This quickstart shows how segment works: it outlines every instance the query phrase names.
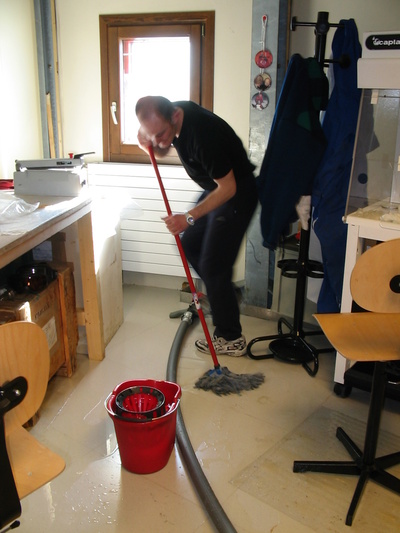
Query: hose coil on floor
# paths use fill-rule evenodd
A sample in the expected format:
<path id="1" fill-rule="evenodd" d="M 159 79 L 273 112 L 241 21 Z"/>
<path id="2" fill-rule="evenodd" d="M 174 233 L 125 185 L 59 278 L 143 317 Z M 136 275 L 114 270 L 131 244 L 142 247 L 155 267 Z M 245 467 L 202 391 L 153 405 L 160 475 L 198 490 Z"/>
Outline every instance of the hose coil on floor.
<path id="1" fill-rule="evenodd" d="M 198 461 L 187 432 L 180 407 L 179 406 L 177 414 L 176 438 L 182 458 L 188 470 L 190 477 L 205 508 L 214 525 L 219 533 L 237 533 L 214 493 Z M 168 381 L 176 382 L 179 353 L 183 340 L 188 328 L 193 323 L 193 313 L 188 310 L 181 317 L 181 321 L 171 347 L 167 366 L 166 377 Z"/>

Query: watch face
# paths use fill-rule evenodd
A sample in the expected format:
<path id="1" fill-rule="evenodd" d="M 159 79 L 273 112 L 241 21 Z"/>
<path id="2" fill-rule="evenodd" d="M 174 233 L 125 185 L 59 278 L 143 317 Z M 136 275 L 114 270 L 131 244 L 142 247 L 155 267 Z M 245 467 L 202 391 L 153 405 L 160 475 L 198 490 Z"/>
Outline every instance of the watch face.
<path id="1" fill-rule="evenodd" d="M 187 212 L 186 217 L 187 223 L 190 225 L 194 225 L 195 222 L 193 216 L 192 216 L 188 213 Z"/>

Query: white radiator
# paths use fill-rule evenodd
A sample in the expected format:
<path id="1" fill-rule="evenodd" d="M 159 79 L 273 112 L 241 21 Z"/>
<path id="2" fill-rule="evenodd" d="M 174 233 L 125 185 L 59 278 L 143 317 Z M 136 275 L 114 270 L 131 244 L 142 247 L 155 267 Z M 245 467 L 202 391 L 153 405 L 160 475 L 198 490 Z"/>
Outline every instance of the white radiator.
<path id="1" fill-rule="evenodd" d="M 174 237 L 168 232 L 162 219 L 167 213 L 156 176 L 152 165 L 134 164 L 90 163 L 88 167 L 88 181 L 93 195 L 109 199 L 112 205 L 120 207 L 121 231 L 122 270 L 126 271 L 186 277 Z M 172 212 L 184 212 L 192 207 L 202 191 L 187 175 L 182 166 L 161 165 L 159 169 Z M 192 270 L 192 276 L 197 277 L 196 273 Z"/>

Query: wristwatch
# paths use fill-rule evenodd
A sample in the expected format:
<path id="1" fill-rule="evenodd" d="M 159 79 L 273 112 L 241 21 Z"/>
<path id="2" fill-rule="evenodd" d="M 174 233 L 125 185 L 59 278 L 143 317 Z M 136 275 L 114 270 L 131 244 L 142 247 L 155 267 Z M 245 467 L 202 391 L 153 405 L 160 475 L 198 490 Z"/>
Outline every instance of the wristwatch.
<path id="1" fill-rule="evenodd" d="M 195 221 L 192 215 L 187 211 L 185 213 L 186 220 L 189 225 L 194 226 L 195 222 Z"/>

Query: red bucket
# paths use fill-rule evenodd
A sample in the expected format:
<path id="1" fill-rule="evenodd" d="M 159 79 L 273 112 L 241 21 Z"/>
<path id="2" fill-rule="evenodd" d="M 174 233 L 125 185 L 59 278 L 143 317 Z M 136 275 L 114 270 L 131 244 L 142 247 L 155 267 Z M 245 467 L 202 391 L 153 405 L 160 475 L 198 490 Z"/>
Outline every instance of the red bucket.
<path id="1" fill-rule="evenodd" d="M 129 471 L 139 474 L 146 474 L 155 472 L 162 469 L 167 464 L 174 446 L 176 431 L 176 417 L 181 395 L 181 387 L 173 382 L 141 379 L 121 382 L 106 399 L 105 406 L 109 415 L 113 421 L 121 459 L 122 466 Z M 165 398 L 165 411 L 163 415 L 150 418 L 134 418 L 121 415 L 116 404 L 116 399 L 119 394 L 132 387 L 148 387 L 160 390 Z"/>

